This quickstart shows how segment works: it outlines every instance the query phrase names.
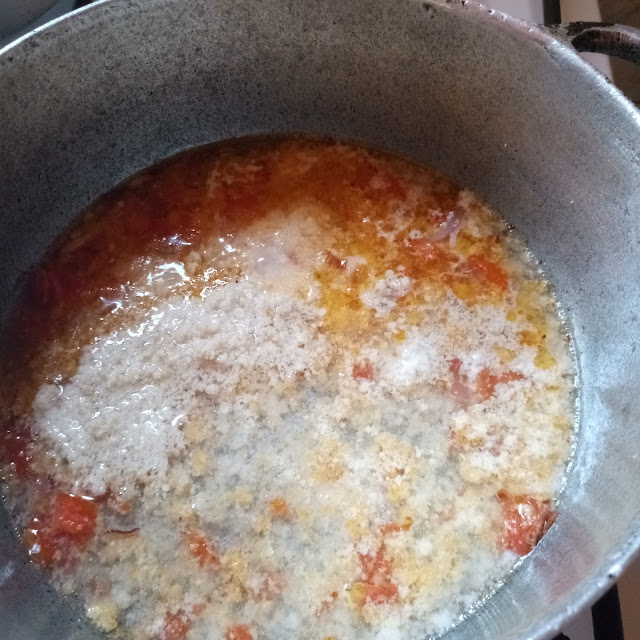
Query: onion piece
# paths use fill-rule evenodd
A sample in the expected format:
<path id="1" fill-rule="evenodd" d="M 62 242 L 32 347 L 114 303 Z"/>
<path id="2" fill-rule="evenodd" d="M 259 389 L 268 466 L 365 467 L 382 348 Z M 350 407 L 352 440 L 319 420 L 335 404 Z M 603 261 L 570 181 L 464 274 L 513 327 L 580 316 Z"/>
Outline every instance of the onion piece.
<path id="1" fill-rule="evenodd" d="M 464 214 L 464 210 L 456 206 L 454 210 L 449 212 L 445 221 L 441 223 L 436 231 L 429 237 L 432 242 L 438 242 L 447 238 L 458 230 L 461 224 Z"/>

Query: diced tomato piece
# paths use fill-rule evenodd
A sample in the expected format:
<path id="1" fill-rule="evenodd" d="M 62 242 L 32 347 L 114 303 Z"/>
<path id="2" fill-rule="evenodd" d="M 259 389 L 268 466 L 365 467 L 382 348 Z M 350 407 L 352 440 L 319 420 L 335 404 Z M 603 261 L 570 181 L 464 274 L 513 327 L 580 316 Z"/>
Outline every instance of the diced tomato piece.
<path id="1" fill-rule="evenodd" d="M 384 604 L 389 603 L 397 599 L 398 593 L 398 589 L 396 585 L 391 582 L 379 585 L 362 582 L 357 582 L 352 586 L 350 594 L 352 602 L 361 607 L 368 602 L 375 604 Z"/>
<path id="2" fill-rule="evenodd" d="M 494 394 L 496 386 L 498 382 L 498 376 L 491 373 L 489 369 L 485 368 L 478 375 L 476 381 L 476 388 L 479 395 L 483 400 L 487 400 Z"/>
<path id="3" fill-rule="evenodd" d="M 287 502 L 285 498 L 281 497 L 278 497 L 270 502 L 270 511 L 272 515 L 278 518 L 285 519 L 289 519 L 291 516 L 291 511 Z"/>
<path id="4" fill-rule="evenodd" d="M 407 239 L 407 250 L 413 255 L 421 258 L 436 265 L 444 266 L 456 262 L 457 258 L 453 253 L 447 251 L 440 246 L 429 241 L 423 238 L 417 239 Z"/>
<path id="5" fill-rule="evenodd" d="M 364 379 L 373 380 L 374 376 L 374 369 L 372 364 L 367 361 L 362 361 L 364 362 L 354 364 L 352 371 L 352 377 L 355 379 Z"/>
<path id="6" fill-rule="evenodd" d="M 485 257 L 477 255 L 471 255 L 466 262 L 466 266 L 470 273 L 473 277 L 495 285 L 503 290 L 508 289 L 508 277 L 505 271 L 498 265 Z"/>
<path id="7" fill-rule="evenodd" d="M 362 566 L 362 570 L 366 581 L 379 583 L 387 578 L 391 572 L 391 564 L 386 555 L 386 549 L 383 543 L 374 554 L 359 554 L 360 561 Z"/>
<path id="8" fill-rule="evenodd" d="M 342 260 L 338 257 L 331 251 L 326 251 L 325 258 L 324 262 L 329 266 L 336 269 L 342 270 L 346 268 L 346 261 Z"/>
<path id="9" fill-rule="evenodd" d="M 22 541 L 30 557 L 37 562 L 49 566 L 55 565 L 57 546 L 56 540 L 45 526 L 41 519 L 34 517 L 23 534 Z"/>
<path id="10" fill-rule="evenodd" d="M 463 382 L 459 380 L 455 380 L 451 387 L 451 393 L 462 405 L 467 406 L 477 403 L 477 397 L 473 389 Z"/>
<path id="11" fill-rule="evenodd" d="M 225 640 L 253 640 L 253 636 L 252 636 L 248 625 L 235 625 L 228 628 L 225 633 Z"/>
<path id="12" fill-rule="evenodd" d="M 385 534 L 403 531 L 409 531 L 413 523 L 413 519 L 409 516 L 407 516 L 402 524 L 397 523 L 393 523 L 385 524 L 380 527 L 380 530 L 383 535 Z"/>
<path id="13" fill-rule="evenodd" d="M 52 515 L 51 530 L 54 535 L 67 535 L 78 543 L 86 543 L 92 538 L 95 532 L 97 516 L 97 508 L 94 499 L 72 494 L 60 493 L 56 496 Z"/>
<path id="14" fill-rule="evenodd" d="M 359 606 L 363 606 L 368 602 L 375 604 L 381 604 L 394 601 L 398 594 L 398 588 L 391 580 L 392 563 L 386 555 L 386 549 L 384 541 L 375 553 L 359 554 L 362 570 L 363 579 L 353 584 L 350 593 L 351 601 Z M 410 527 L 412 523 L 411 519 L 407 519 L 406 523 Z"/>
<path id="15" fill-rule="evenodd" d="M 380 530 L 383 535 L 385 535 L 389 533 L 393 533 L 401 531 L 403 527 L 397 523 L 388 523 L 380 526 Z"/>
<path id="16" fill-rule="evenodd" d="M 161 638 L 164 640 L 185 640 L 188 632 L 191 629 L 192 623 L 185 611 L 182 609 L 178 609 L 175 613 L 167 612 L 165 616 L 164 626 Z"/>
<path id="17" fill-rule="evenodd" d="M 219 556 L 213 544 L 204 534 L 193 531 L 187 531 L 182 534 L 182 539 L 189 552 L 194 558 L 198 560 L 200 566 L 203 567 L 211 566 L 220 564 Z"/>
<path id="18" fill-rule="evenodd" d="M 455 358 L 449 361 L 450 365 L 449 368 L 450 372 L 454 375 L 454 379 L 458 377 L 460 373 L 460 370 L 462 363 L 461 359 Z"/>
<path id="19" fill-rule="evenodd" d="M 468 385 L 467 376 L 460 373 L 462 363 L 460 359 L 455 358 L 449 361 L 449 369 L 453 376 L 453 382 L 450 388 L 451 393 L 459 402 L 465 406 L 468 406 L 477 402 L 477 396 L 473 389 Z"/>
<path id="20" fill-rule="evenodd" d="M 502 490 L 496 494 L 502 505 L 504 521 L 504 529 L 502 544 L 505 549 L 510 550 L 522 556 L 526 555 L 533 549 L 555 521 L 557 514 L 551 507 L 548 500 L 540 501 L 528 496 L 513 496 Z"/>
<path id="21" fill-rule="evenodd" d="M 492 374 L 490 370 L 485 367 L 478 375 L 476 381 L 476 387 L 477 393 L 481 401 L 485 401 L 494 395 L 496 386 L 499 384 L 504 384 L 509 382 L 523 379 L 524 377 L 521 373 L 512 371 L 511 370 L 499 375 Z"/>
<path id="22" fill-rule="evenodd" d="M 475 390 L 469 383 L 466 375 L 461 375 L 460 370 L 462 362 L 456 358 L 449 361 L 449 369 L 453 375 L 454 380 L 451 386 L 450 390 L 453 396 L 457 398 L 463 405 L 470 405 L 479 402 L 484 402 L 494 395 L 496 386 L 525 378 L 521 373 L 510 370 L 501 374 L 493 374 L 488 368 L 484 368 L 478 375 L 475 382 Z"/>

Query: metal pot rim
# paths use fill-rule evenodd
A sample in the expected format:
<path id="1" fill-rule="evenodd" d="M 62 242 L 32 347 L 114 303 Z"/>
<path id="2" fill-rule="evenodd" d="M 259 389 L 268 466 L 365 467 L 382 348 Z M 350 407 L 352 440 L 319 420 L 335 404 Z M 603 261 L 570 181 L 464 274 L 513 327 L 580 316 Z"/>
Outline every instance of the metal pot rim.
<path id="1" fill-rule="evenodd" d="M 480 22 L 502 25 L 513 33 L 536 43 L 557 61 L 573 67 L 578 72 L 589 78 L 600 91 L 604 92 L 640 127 L 640 111 L 623 95 L 621 91 L 582 58 L 570 42 L 542 26 L 530 23 L 489 8 L 474 0 L 410 0 L 429 8 L 436 7 L 440 10 L 466 12 Z M 607 565 L 604 565 L 597 580 L 580 582 L 574 587 L 570 605 L 545 621 L 544 625 L 530 631 L 528 637 L 532 640 L 543 640 L 560 631 L 561 626 L 595 601 L 613 583 L 636 556 L 640 556 L 640 531 L 636 531 L 620 547 L 610 554 Z M 0 64 L 11 64 L 15 55 L 19 56 L 28 51 L 25 45 L 35 36 L 63 35 L 65 30 L 74 28 L 77 16 L 104 12 L 107 6 L 116 6 L 123 8 L 137 4 L 136 0 L 97 0 L 93 4 L 83 7 L 43 25 L 21 37 L 0 50 Z"/>

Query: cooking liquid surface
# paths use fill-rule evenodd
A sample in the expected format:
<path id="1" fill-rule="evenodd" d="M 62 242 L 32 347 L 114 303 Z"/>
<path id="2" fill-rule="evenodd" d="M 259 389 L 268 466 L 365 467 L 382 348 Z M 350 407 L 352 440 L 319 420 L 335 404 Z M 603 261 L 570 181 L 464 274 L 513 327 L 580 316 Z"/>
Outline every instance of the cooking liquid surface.
<path id="1" fill-rule="evenodd" d="M 137 175 L 98 201 L 32 275 L 5 342 L 1 439 L 6 500 L 29 554 L 64 592 L 79 594 L 96 626 L 126 637 L 159 640 L 416 638 L 445 631 L 495 588 L 522 555 L 528 554 L 555 519 L 554 504 L 570 454 L 574 420 L 574 373 L 567 336 L 551 294 L 518 236 L 472 195 L 431 170 L 388 155 L 342 144 L 299 140 L 249 140 L 195 149 Z"/>

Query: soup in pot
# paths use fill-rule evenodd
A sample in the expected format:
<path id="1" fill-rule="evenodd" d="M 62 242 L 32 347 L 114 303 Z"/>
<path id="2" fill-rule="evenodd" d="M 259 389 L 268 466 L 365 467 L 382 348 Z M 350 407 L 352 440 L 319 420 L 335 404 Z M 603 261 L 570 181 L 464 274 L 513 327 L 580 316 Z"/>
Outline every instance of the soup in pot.
<path id="1" fill-rule="evenodd" d="M 80 596 L 93 623 L 116 636 L 149 640 L 328 640 L 418 638 L 447 630 L 492 592 L 521 557 L 529 553 L 552 524 L 573 439 L 575 374 L 567 331 L 549 286 L 519 236 L 472 194 L 434 171 L 385 153 L 328 141 L 277 139 L 234 141 L 188 151 L 135 176 L 94 203 L 30 276 L 4 342 L 1 418 L 5 498 L 27 551 L 63 592 Z"/>

